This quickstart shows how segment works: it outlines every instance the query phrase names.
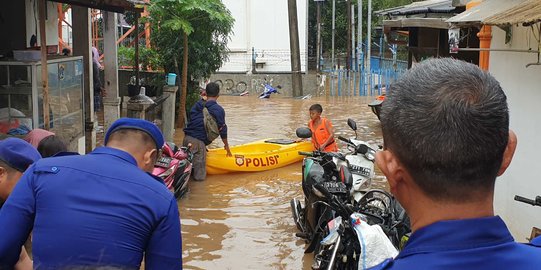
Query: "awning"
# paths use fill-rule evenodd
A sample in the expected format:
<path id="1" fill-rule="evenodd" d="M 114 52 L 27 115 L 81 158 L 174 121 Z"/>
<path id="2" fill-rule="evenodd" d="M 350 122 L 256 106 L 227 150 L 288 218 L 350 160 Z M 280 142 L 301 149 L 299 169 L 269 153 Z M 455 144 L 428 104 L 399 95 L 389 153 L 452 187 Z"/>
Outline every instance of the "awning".
<path id="1" fill-rule="evenodd" d="M 386 27 L 404 28 L 409 27 L 420 27 L 444 29 L 448 29 L 449 25 L 446 20 L 456 14 L 456 9 L 452 4 L 453 0 L 430 0 L 426 1 L 421 1 L 402 6 L 379 11 L 374 12 L 376 15 L 385 17 L 382 24 Z"/>
<path id="2" fill-rule="evenodd" d="M 382 24 L 386 27 L 400 28 L 415 27 L 433 28 L 442 29 L 449 29 L 449 25 L 446 21 L 447 18 L 400 18 L 402 19 L 390 20 L 384 20 Z"/>
<path id="3" fill-rule="evenodd" d="M 410 4 L 406 5 L 383 10 L 377 11 L 374 14 L 378 16 L 393 16 L 421 14 L 432 13 L 449 13 L 456 9 L 452 4 L 452 0 L 428 0 L 426 1 L 422 1 L 414 2 Z"/>
<path id="4" fill-rule="evenodd" d="M 530 2 L 529 0 L 485 0 L 478 5 L 459 14 L 447 20 L 447 22 L 455 26 L 464 26 L 481 25 L 486 24 L 486 20 L 500 14 L 503 14 L 511 9 L 515 7 L 522 6 L 526 2 Z M 539 0 L 535 0 L 531 2 L 536 2 L 539 6 Z"/>
<path id="5" fill-rule="evenodd" d="M 77 6 L 81 6 L 90 8 L 97 9 L 119 13 L 123 13 L 126 11 L 133 11 L 142 12 L 146 1 L 140 0 L 53 0 L 55 1 L 49 0 L 49 1 L 68 4 Z"/>
<path id="6" fill-rule="evenodd" d="M 523 24 L 524 26 L 528 26 L 541 21 L 541 1 L 537 0 L 528 0 L 510 9 L 500 13 L 487 18 L 483 23 L 487 25 L 508 25 Z"/>

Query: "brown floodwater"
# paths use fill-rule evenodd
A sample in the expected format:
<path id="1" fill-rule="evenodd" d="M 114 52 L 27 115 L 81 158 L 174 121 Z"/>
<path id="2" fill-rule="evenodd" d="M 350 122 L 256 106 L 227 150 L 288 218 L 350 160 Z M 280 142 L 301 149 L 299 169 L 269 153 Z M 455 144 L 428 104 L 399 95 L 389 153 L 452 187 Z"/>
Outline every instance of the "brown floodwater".
<path id="1" fill-rule="evenodd" d="M 204 182 L 189 182 L 190 190 L 178 203 L 182 221 L 183 258 L 185 269 L 310 269 L 313 254 L 304 254 L 305 243 L 294 235 L 297 231 L 290 210 L 290 200 L 294 197 L 302 198 L 301 181 L 301 162 L 281 168 L 257 173 L 239 173 L 220 175 L 209 175 Z M 382 141 L 379 121 L 367 105 L 374 98 L 370 97 L 321 97 L 304 100 L 300 99 L 284 98 L 276 95 L 267 100 L 261 100 L 254 96 L 243 97 L 237 96 L 221 96 L 218 101 L 225 108 L 229 142 L 231 146 L 267 138 L 295 138 L 296 128 L 307 125 L 309 118 L 308 108 L 315 103 L 320 103 L 323 107 L 323 115 L 332 121 L 335 129 L 336 136 L 352 137 L 356 134 L 347 126 L 347 119 L 352 117 L 357 123 L 359 138 L 376 145 L 381 145 Z M 385 179 L 377 169 L 373 187 L 386 188 Z M 221 140 L 217 139 L 209 148 L 222 147 Z M 175 137 L 176 143 L 180 143 L 182 134 Z"/>

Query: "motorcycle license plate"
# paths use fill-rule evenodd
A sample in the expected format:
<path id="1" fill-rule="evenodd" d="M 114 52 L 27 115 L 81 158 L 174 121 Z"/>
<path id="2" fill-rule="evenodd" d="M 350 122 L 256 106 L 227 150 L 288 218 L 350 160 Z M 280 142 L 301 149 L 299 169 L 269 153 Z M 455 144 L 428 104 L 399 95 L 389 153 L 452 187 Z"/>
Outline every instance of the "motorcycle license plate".
<path id="1" fill-rule="evenodd" d="M 156 166 L 164 168 L 168 168 L 172 160 L 172 158 L 168 157 L 161 157 L 156 161 L 155 166 Z"/>
<path id="2" fill-rule="evenodd" d="M 369 177 L 372 169 L 364 167 L 355 165 L 351 165 L 350 164 L 352 173 L 355 173 L 364 176 Z"/>
<path id="3" fill-rule="evenodd" d="M 323 185 L 329 192 L 335 194 L 339 193 L 343 193 L 343 194 L 347 193 L 347 189 L 344 183 L 340 182 L 324 182 Z"/>

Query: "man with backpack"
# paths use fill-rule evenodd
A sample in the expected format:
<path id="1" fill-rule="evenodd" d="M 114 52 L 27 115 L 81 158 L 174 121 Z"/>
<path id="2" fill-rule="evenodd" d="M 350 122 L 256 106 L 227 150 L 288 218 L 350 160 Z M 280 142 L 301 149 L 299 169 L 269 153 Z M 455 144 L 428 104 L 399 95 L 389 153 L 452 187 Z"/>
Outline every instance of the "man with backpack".
<path id="1" fill-rule="evenodd" d="M 193 171 L 192 175 L 194 180 L 201 181 L 206 178 L 206 146 L 219 136 L 221 137 L 228 157 L 232 155 L 230 151 L 227 136 L 227 127 L 225 121 L 225 111 L 217 102 L 220 90 L 218 84 L 212 82 L 207 85 L 205 90 L 206 94 L 206 100 L 202 99 L 195 103 L 191 109 L 190 114 L 190 121 L 184 131 L 185 136 L 183 142 L 184 147 L 191 144 L 191 150 L 194 155 L 193 160 Z"/>

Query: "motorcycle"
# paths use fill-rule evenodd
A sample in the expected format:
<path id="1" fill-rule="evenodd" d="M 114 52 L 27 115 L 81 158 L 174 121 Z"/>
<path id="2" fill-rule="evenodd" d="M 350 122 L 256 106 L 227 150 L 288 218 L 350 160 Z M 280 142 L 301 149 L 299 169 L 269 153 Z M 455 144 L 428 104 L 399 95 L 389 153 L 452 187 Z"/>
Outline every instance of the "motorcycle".
<path id="1" fill-rule="evenodd" d="M 261 94 L 259 96 L 260 99 L 270 98 L 271 94 L 275 93 L 279 94 L 278 89 L 281 89 L 281 87 L 279 84 L 276 88 L 272 86 L 272 78 L 269 82 L 265 77 L 264 81 L 266 81 L 261 85 L 263 86 L 263 90 Z"/>
<path id="2" fill-rule="evenodd" d="M 349 190 L 353 200 L 358 203 L 366 191 L 368 191 L 371 187 L 371 182 L 374 175 L 374 165 L 376 150 L 369 143 L 357 139 L 357 127 L 356 122 L 352 119 L 348 119 L 347 122 L 348 126 L 355 132 L 355 137 L 350 139 L 345 138 L 338 135 L 338 139 L 346 143 L 349 151 L 345 156 L 345 160 L 336 159 L 335 161 L 338 167 L 343 166 L 347 166 L 351 171 L 353 179 L 352 188 Z"/>
<path id="3" fill-rule="evenodd" d="M 536 196 L 535 199 L 530 199 L 517 195 L 515 195 L 514 200 L 535 206 L 537 206 L 541 207 L 541 196 Z M 539 229 L 533 227 L 532 230 L 529 240 L 536 245 L 541 245 L 541 234 L 539 233 Z"/>
<path id="4" fill-rule="evenodd" d="M 314 186 L 321 185 L 334 194 L 344 200 L 350 200 L 349 190 L 353 182 L 353 178 L 346 166 L 342 166 L 337 169 L 337 164 L 332 160 L 345 160 L 344 154 L 339 153 L 316 151 L 310 152 L 299 152 L 299 154 L 304 155 L 302 170 L 302 187 L 304 195 L 304 207 L 297 198 L 293 198 L 290 202 L 293 218 L 300 232 L 295 235 L 306 240 L 309 244 L 304 253 L 310 253 L 315 250 L 323 236 L 323 230 L 325 223 L 333 218 L 333 213 L 329 208 L 322 204 L 316 203 L 322 201 L 323 196 Z M 312 134 L 309 128 L 300 128 L 296 131 L 298 138 L 310 138 Z"/>
<path id="5" fill-rule="evenodd" d="M 385 99 L 385 94 L 384 94 L 377 96 L 375 100 L 368 104 L 372 111 L 377 117 L 379 119 L 380 119 L 380 115 L 382 104 Z"/>
<path id="6" fill-rule="evenodd" d="M 171 142 L 167 142 L 162 149 L 163 152 L 161 157 L 156 160 L 152 174 L 161 178 L 164 182 L 167 188 L 174 193 L 175 198 L 180 199 L 188 190 L 188 184 L 192 169 L 193 154 L 188 147 L 179 147 Z"/>
<path id="7" fill-rule="evenodd" d="M 406 231 L 400 231 L 396 228 L 409 227 L 409 220 L 405 220 L 405 211 L 401 208 L 396 207 L 398 202 L 388 193 L 382 190 L 371 190 L 366 193 L 359 208 L 345 202 L 327 190 L 324 186 L 315 185 L 323 196 L 323 202 L 336 213 L 335 217 L 327 223 L 324 237 L 315 253 L 313 269 L 364 269 L 379 263 L 387 258 L 396 256 L 399 244 L 393 241 L 394 237 L 401 238 L 406 237 Z"/>

